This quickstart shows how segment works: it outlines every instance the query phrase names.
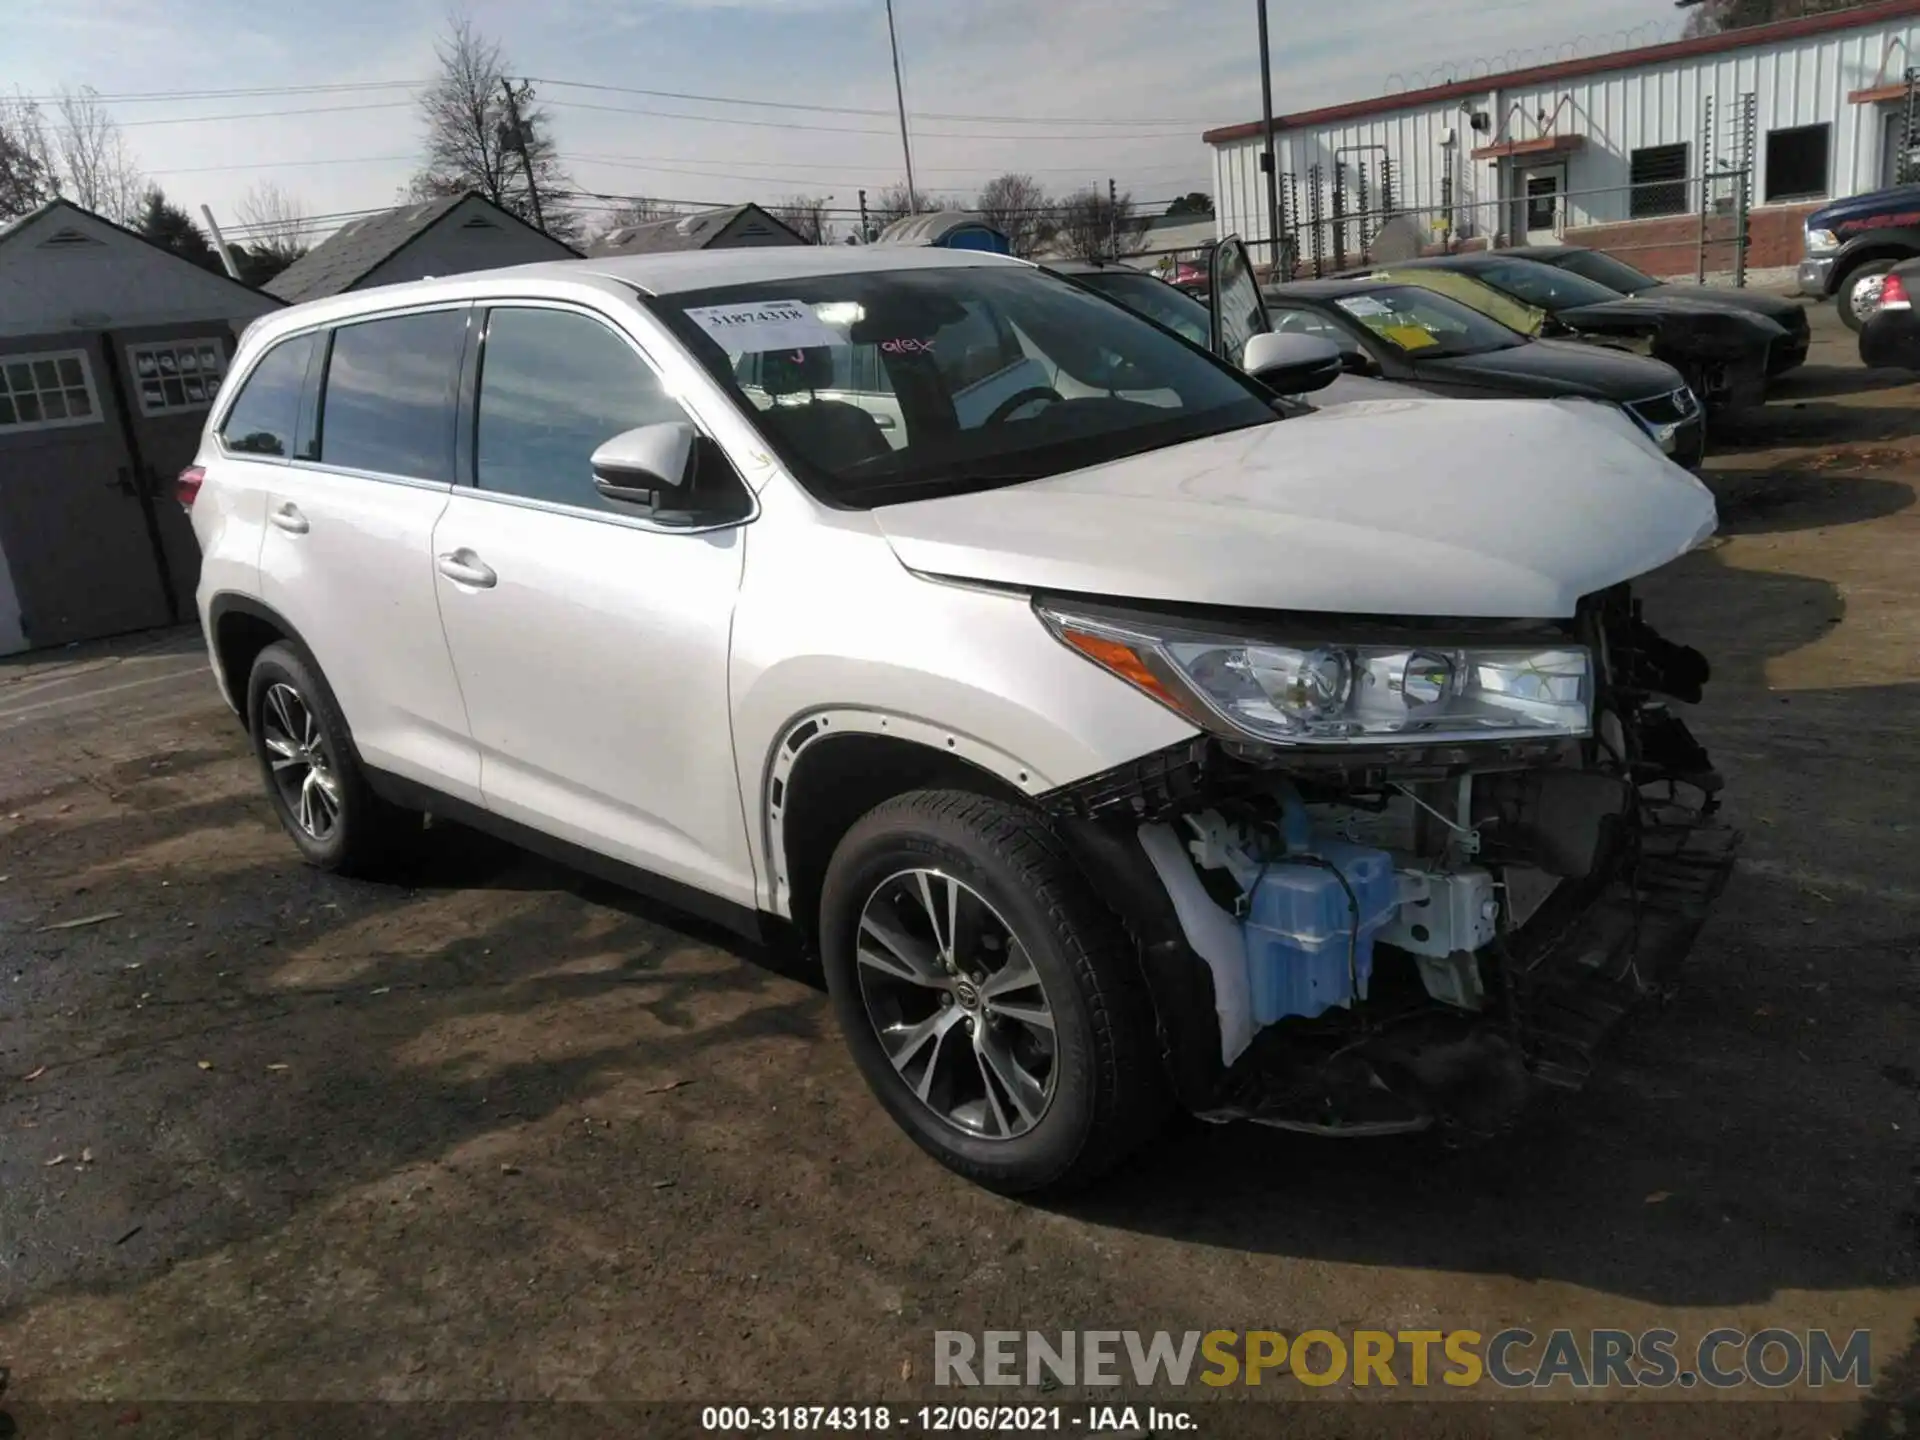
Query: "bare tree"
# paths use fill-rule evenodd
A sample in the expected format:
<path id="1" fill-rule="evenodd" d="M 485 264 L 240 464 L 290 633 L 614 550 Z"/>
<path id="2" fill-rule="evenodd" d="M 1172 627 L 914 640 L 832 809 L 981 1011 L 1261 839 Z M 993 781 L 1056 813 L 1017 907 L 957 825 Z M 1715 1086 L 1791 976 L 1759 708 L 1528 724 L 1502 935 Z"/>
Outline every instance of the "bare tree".
<path id="1" fill-rule="evenodd" d="M 62 91 L 52 124 L 51 147 L 59 178 L 61 193 L 82 207 L 125 225 L 137 219 L 141 213 L 147 182 L 134 161 L 119 126 L 99 102 L 98 92 L 88 86 L 76 91 Z"/>
<path id="2" fill-rule="evenodd" d="M 826 209 L 831 196 L 790 195 L 767 207 L 769 213 L 800 235 L 811 244 L 833 244 L 833 225 Z"/>
<path id="3" fill-rule="evenodd" d="M 427 129 L 427 161 L 410 186 L 415 197 L 426 198 L 476 191 L 515 215 L 563 239 L 576 238 L 581 228 L 578 216 L 563 205 L 573 184 L 561 163 L 550 130 L 550 116 L 538 107 L 532 85 L 511 83 L 499 44 L 478 33 L 469 19 L 456 17 L 436 49 L 440 72 L 421 98 L 421 114 Z"/>
<path id="4" fill-rule="evenodd" d="M 1116 258 L 1138 253 L 1145 248 L 1146 217 L 1135 214 L 1129 191 L 1110 199 L 1106 192 L 1094 187 L 1088 187 L 1067 196 L 1060 206 L 1058 240 L 1069 255 L 1078 258 Z"/>
<path id="5" fill-rule="evenodd" d="M 29 213 L 58 196 L 58 173 L 39 109 L 30 99 L 0 97 L 0 221 Z"/>
<path id="6" fill-rule="evenodd" d="M 240 223 L 249 248 L 278 262 L 283 268 L 304 255 L 310 247 L 306 238 L 310 225 L 306 206 L 271 180 L 253 186 L 237 207 Z"/>
<path id="7" fill-rule="evenodd" d="M 1054 224 L 1051 196 L 1030 174 L 1008 173 L 989 181 L 980 191 L 974 208 L 985 220 L 1007 236 L 1014 254 L 1026 257 L 1052 237 Z"/>
<path id="8" fill-rule="evenodd" d="M 897 220 L 916 213 L 929 213 L 954 207 L 948 198 L 921 191 L 909 194 L 906 184 L 896 182 L 880 191 L 877 198 L 868 202 L 869 222 L 875 233 Z"/>
<path id="9" fill-rule="evenodd" d="M 620 202 L 607 216 L 605 226 L 609 230 L 675 217 L 680 213 L 678 207 L 667 201 L 646 197 L 628 197 Z"/>

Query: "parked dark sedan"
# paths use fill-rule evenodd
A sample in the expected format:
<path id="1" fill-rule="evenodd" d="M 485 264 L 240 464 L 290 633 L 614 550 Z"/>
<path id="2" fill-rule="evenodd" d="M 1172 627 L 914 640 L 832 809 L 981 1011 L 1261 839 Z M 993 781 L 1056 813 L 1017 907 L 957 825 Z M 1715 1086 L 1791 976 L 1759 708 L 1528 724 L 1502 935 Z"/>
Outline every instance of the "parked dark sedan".
<path id="1" fill-rule="evenodd" d="M 1584 247 L 1564 245 L 1508 247 L 1494 253 L 1532 260 L 1564 269 L 1625 295 L 1692 301 L 1764 316 L 1786 330 L 1786 340 L 1776 342 L 1769 359 L 1769 375 L 1778 376 L 1804 363 L 1810 345 L 1810 327 L 1805 305 L 1792 299 L 1759 293 L 1749 289 L 1662 281 L 1609 254 Z"/>
<path id="2" fill-rule="evenodd" d="M 1287 283 L 1263 291 L 1274 329 L 1322 334 L 1340 344 L 1349 372 L 1413 385 L 1432 394 L 1462 398 L 1583 398 L 1616 404 L 1677 462 L 1693 467 L 1704 457 L 1704 418 L 1700 404 L 1679 373 L 1665 362 L 1609 348 L 1561 341 L 1531 339 L 1436 291 L 1390 280 L 1351 278 Z"/>
<path id="3" fill-rule="evenodd" d="M 1507 255 L 1476 252 L 1405 261 L 1376 272 L 1419 285 L 1430 272 L 1467 276 L 1511 299 L 1545 312 L 1539 338 L 1575 337 L 1648 354 L 1675 367 L 1711 411 L 1757 405 L 1764 399 L 1769 353 L 1787 332 L 1768 318 L 1695 301 L 1664 299 L 1658 293 L 1628 297 L 1567 270 Z"/>
<path id="4" fill-rule="evenodd" d="M 1914 310 L 1914 296 L 1920 289 L 1920 259 L 1905 261 L 1886 274 L 1880 290 L 1877 307 L 1866 319 L 1860 331 L 1859 350 L 1862 363 L 1870 367 L 1920 371 L 1920 315 Z"/>

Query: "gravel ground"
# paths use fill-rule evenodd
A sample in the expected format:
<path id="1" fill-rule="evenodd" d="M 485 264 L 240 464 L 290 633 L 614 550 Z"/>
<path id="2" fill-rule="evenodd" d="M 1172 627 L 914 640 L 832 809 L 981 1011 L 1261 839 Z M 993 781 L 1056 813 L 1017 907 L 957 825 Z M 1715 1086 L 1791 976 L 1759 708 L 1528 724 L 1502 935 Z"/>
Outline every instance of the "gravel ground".
<path id="1" fill-rule="evenodd" d="M 1395 1412 L 1397 1431 L 1439 1436 L 1512 1420 L 1512 1433 L 1920 1434 L 1920 637 L 1919 386 L 1859 371 L 1825 311 L 1813 360 L 1712 462 L 1724 537 L 1647 584 L 1654 622 L 1711 654 L 1718 672 L 1695 725 L 1725 770 L 1746 856 L 1674 1003 L 1638 1017 L 1588 1091 L 1547 1104 L 1513 1137 L 1457 1153 L 1421 1141 L 1321 1142 L 1247 1128 L 1180 1127 L 1096 1195 L 1056 1209 L 1009 1202 L 965 1186 L 923 1158 L 868 1100 L 807 970 L 464 831 L 442 830 L 400 884 L 350 883 L 302 869 L 268 813 L 238 728 L 216 698 L 193 633 L 154 636 L 0 664 L 0 1372 L 9 1405 L 111 1401 L 104 1411 L 32 1412 L 132 1425 L 159 1401 L 954 1401 L 930 1385 L 934 1330 L 1616 1327 L 1872 1329 L 1877 1390 L 1815 1405 L 1423 1405 Z M 1299 1433 L 1351 1433 L 1377 1394 L 1336 1388 L 1284 1419 Z M 1182 1392 L 1213 1433 L 1275 1433 L 1278 1415 Z M 1306 1394 L 1284 1379 L 1264 1399 Z"/>

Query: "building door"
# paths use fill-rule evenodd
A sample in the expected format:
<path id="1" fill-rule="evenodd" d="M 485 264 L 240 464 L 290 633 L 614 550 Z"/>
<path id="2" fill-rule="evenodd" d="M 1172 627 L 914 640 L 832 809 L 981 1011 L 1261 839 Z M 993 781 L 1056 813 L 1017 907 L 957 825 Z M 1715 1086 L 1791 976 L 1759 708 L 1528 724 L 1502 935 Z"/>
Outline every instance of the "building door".
<path id="1" fill-rule="evenodd" d="M 233 347 L 230 330 L 217 320 L 193 327 L 114 332 L 107 342 L 119 367 L 135 466 L 153 506 L 154 541 L 178 620 L 193 616 L 200 559 L 198 545 L 186 513 L 173 499 L 175 476 L 191 463 Z"/>
<path id="2" fill-rule="evenodd" d="M 114 402 L 103 349 L 94 336 L 68 335 L 7 342 L 0 350 L 0 546 L 6 553 L 19 608 L 19 624 L 28 646 L 43 647 L 166 624 L 172 613 L 160 578 L 149 520 L 150 512 Z"/>
<path id="3" fill-rule="evenodd" d="M 1523 228 L 1528 244 L 1544 244 L 1557 242 L 1564 227 L 1567 168 L 1562 164 L 1524 167 L 1521 171 L 1521 207 L 1523 211 Z"/>

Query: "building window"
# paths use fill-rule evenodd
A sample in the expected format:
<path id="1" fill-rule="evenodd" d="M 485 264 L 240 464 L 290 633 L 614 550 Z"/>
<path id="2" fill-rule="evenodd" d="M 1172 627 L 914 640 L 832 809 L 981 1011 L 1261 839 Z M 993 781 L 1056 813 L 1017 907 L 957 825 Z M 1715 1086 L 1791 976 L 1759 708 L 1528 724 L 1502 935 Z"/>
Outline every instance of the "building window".
<path id="1" fill-rule="evenodd" d="M 1766 138 L 1766 170 L 1764 194 L 1767 203 L 1823 197 L 1829 193 L 1830 124 L 1822 123 L 1771 131 Z"/>
<path id="2" fill-rule="evenodd" d="M 224 345 L 213 339 L 195 339 L 156 344 L 129 345 L 127 354 L 135 376 L 142 414 L 154 416 L 208 408 L 214 400 L 225 369 Z"/>
<path id="3" fill-rule="evenodd" d="M 0 355 L 0 434 L 98 423 L 101 417 L 87 355 L 80 350 L 21 355 Z"/>
<path id="4" fill-rule="evenodd" d="M 1636 219 L 1687 213 L 1689 145 L 1682 143 L 1633 150 L 1630 157 L 1630 217 Z"/>

